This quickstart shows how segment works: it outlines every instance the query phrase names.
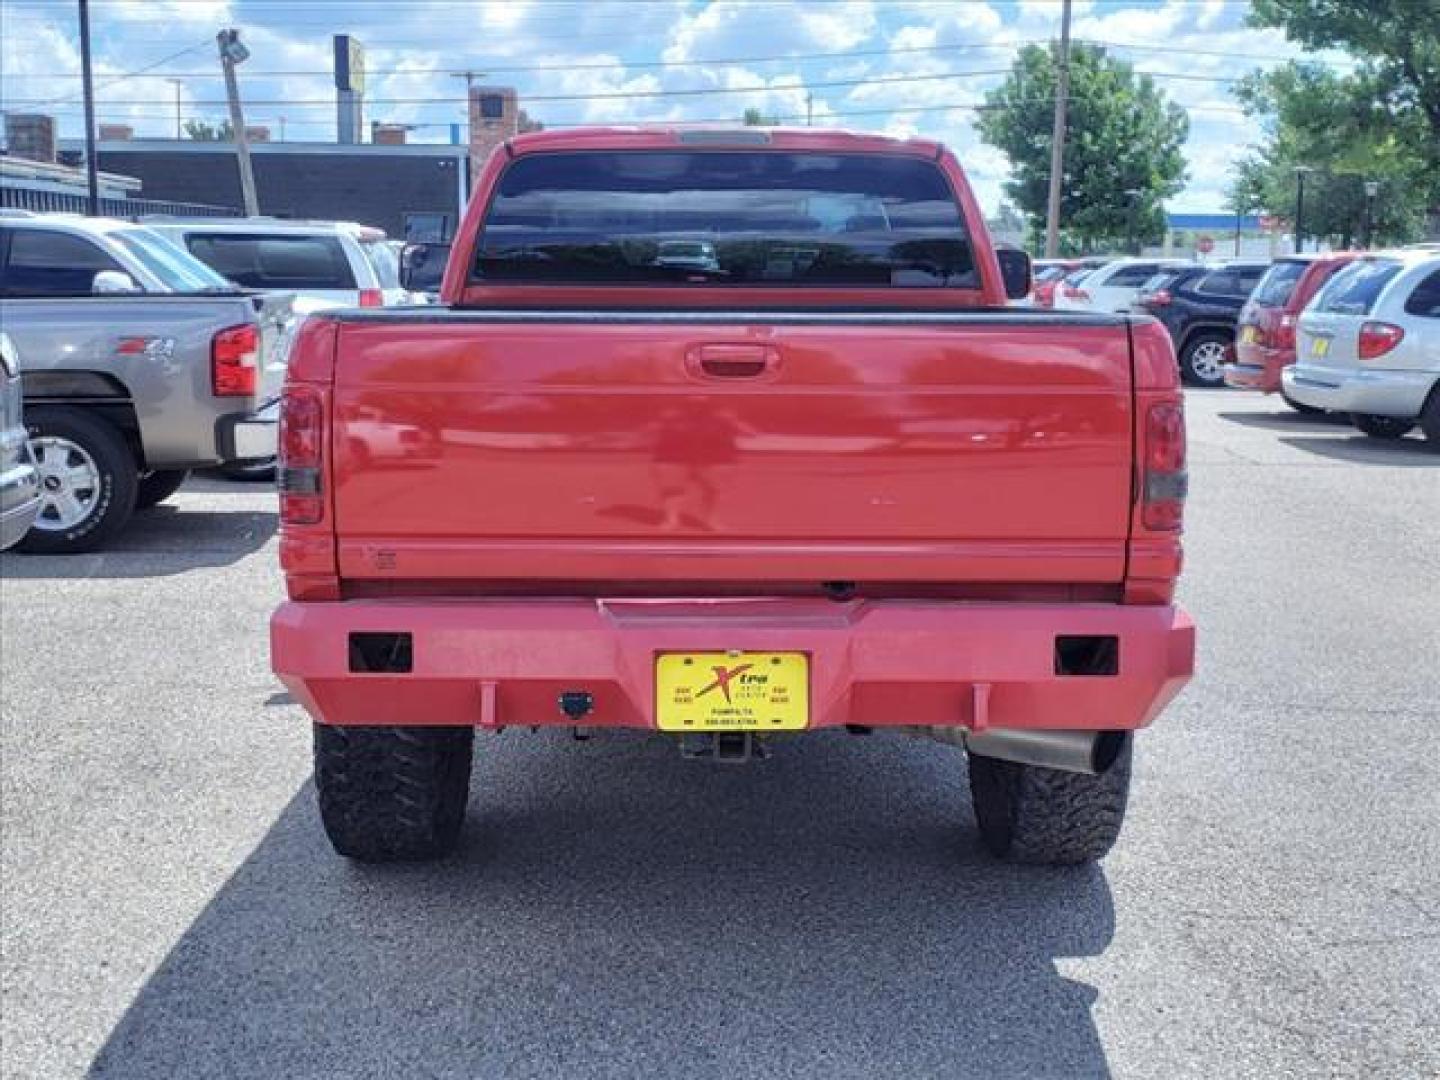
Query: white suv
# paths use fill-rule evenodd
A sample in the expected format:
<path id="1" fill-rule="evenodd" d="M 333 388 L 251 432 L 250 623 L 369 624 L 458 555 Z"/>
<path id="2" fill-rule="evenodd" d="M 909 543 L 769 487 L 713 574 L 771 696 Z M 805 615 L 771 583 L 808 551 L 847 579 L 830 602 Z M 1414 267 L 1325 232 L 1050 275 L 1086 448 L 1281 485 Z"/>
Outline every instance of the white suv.
<path id="1" fill-rule="evenodd" d="M 400 287 L 383 231 L 347 222 L 304 222 L 267 218 L 146 218 L 146 224 L 236 284 L 248 288 L 291 293 L 296 297 L 294 309 L 299 314 L 339 307 L 377 307 L 414 302 L 411 294 Z"/>
<path id="2" fill-rule="evenodd" d="M 1440 250 L 1408 249 L 1364 255 L 1331 278 L 1301 315 L 1298 326 L 1296 364 L 1282 371 L 1284 394 L 1305 405 L 1349 414 L 1358 429 L 1376 438 L 1400 439 L 1420 423 L 1429 439 L 1440 444 Z"/>

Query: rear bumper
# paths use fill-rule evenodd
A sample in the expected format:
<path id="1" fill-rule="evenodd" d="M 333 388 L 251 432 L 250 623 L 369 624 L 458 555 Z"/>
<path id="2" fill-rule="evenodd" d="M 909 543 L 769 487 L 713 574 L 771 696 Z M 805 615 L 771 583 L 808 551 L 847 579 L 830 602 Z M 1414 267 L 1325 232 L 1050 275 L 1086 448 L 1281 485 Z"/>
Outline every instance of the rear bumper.
<path id="1" fill-rule="evenodd" d="M 1016 728 L 1131 729 L 1147 725 L 1187 682 L 1193 671 L 1194 627 L 1182 609 L 1166 606 L 775 599 L 722 601 L 485 600 L 288 602 L 271 619 L 272 668 L 315 719 L 334 724 L 407 725 L 572 725 L 557 705 L 562 691 L 587 691 L 595 702 L 584 726 L 655 728 L 654 659 L 662 651 L 802 651 L 810 657 L 810 727 L 937 725 Z M 348 656 L 351 632 L 410 633 L 413 669 L 404 673 L 352 672 Z M 1114 635 L 1119 646 L 1117 675 L 1057 675 L 1056 635 Z"/>
<path id="2" fill-rule="evenodd" d="M 1340 370 L 1297 365 L 1283 369 L 1283 389 L 1287 396 L 1303 404 L 1334 411 L 1368 414 L 1409 419 L 1419 415 L 1430 392 L 1437 383 L 1435 372 L 1392 370 Z"/>
<path id="3" fill-rule="evenodd" d="M 272 402 L 250 414 L 239 414 L 222 418 L 218 426 L 217 441 L 223 463 L 259 461 L 275 457 L 277 452 L 278 422 L 278 404 Z"/>
<path id="4" fill-rule="evenodd" d="M 1236 363 L 1227 364 L 1224 368 L 1224 377 L 1226 385 L 1236 388 L 1255 390 L 1271 393 L 1281 390 L 1283 368 L 1294 361 L 1294 351 L 1277 350 L 1251 345 L 1236 345 Z"/>

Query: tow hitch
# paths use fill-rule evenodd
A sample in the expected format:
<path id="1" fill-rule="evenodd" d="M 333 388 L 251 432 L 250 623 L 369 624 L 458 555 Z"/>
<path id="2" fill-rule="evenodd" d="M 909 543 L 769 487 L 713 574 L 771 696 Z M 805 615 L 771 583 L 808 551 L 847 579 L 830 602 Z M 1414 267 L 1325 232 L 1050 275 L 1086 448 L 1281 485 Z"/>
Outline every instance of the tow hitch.
<path id="1" fill-rule="evenodd" d="M 688 760 L 708 760 L 718 763 L 738 765 L 748 763 L 752 758 L 763 759 L 766 755 L 765 745 L 750 732 L 684 733 L 679 739 L 682 757 Z"/>

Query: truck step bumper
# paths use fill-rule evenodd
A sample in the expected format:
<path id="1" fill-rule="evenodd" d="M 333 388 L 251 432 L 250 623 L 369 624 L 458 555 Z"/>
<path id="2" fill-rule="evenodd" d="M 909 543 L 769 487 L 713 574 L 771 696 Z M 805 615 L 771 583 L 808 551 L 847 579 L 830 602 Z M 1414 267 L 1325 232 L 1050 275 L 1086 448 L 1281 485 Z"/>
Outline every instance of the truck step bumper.
<path id="1" fill-rule="evenodd" d="M 1103 730 L 1143 728 L 1177 694 L 1193 673 L 1194 627 L 1184 611 L 1174 606 L 779 599 L 691 601 L 497 600 L 286 602 L 271 617 L 271 666 L 292 695 L 320 722 L 353 725 L 575 726 L 560 702 L 590 695 L 583 726 L 655 729 L 655 657 L 665 652 L 800 652 L 809 656 L 810 727 L 952 725 L 984 727 Z M 378 654 L 357 649 L 357 643 L 390 642 Z"/>

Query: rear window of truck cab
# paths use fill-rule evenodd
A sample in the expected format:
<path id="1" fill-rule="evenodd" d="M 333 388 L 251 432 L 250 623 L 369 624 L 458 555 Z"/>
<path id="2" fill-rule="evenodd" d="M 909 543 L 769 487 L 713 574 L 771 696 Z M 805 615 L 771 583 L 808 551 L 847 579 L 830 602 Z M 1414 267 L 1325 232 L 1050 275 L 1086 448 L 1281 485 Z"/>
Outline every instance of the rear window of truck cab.
<path id="1" fill-rule="evenodd" d="M 472 282 L 609 285 L 886 286 L 930 288 L 979 288 L 972 248 L 953 190 L 934 161 L 900 156 L 762 151 L 561 151 L 520 157 L 508 166 L 487 209 L 472 270 Z"/>

